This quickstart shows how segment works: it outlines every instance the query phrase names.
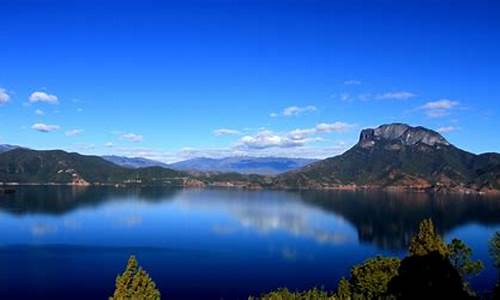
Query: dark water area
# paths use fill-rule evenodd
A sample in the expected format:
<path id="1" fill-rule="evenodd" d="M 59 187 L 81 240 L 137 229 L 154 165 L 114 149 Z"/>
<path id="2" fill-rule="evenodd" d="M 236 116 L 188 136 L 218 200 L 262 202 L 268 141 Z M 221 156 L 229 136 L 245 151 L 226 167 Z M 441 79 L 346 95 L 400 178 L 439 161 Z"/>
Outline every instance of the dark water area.
<path id="1" fill-rule="evenodd" d="M 404 256 L 410 239 L 422 219 L 431 217 L 447 241 L 455 237 L 462 239 L 473 249 L 474 257 L 482 260 L 486 267 L 480 275 L 471 279 L 472 286 L 479 291 L 486 291 L 494 285 L 497 275 L 488 253 L 488 241 L 500 227 L 500 199 L 477 196 L 449 195 L 432 195 L 417 193 L 350 192 L 346 191 L 324 192 L 254 191 L 216 189 L 178 189 L 146 188 L 136 189 L 48 187 L 20 187 L 14 195 L 0 195 L 0 299 L 107 299 L 113 292 L 116 275 L 123 271 L 129 255 L 134 254 L 156 282 L 164 299 L 242 299 L 284 286 L 294 290 L 315 287 L 334 289 L 341 276 L 348 276 L 351 266 L 375 255 Z"/>

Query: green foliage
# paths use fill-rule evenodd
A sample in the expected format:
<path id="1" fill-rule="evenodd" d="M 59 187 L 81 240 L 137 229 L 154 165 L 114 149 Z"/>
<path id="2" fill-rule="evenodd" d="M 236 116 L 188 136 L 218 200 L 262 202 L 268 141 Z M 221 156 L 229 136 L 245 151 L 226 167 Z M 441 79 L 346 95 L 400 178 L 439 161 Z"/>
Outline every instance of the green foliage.
<path id="1" fill-rule="evenodd" d="M 490 241 L 489 246 L 489 250 L 491 257 L 493 261 L 493 265 L 497 268 L 499 273 L 499 277 L 493 291 L 493 298 L 491 299 L 500 299 L 500 232 L 496 232 Z"/>
<path id="2" fill-rule="evenodd" d="M 287 288 L 284 288 L 265 294 L 258 298 L 250 297 L 247 299 L 252 300 L 258 300 L 256 299 L 263 300 L 334 300 L 335 298 L 333 295 L 321 289 L 314 288 L 312 289 L 300 292 L 290 292 Z"/>
<path id="3" fill-rule="evenodd" d="M 336 294 L 337 299 L 342 300 L 350 300 L 352 295 L 351 288 L 349 281 L 343 277 L 342 277 L 338 284 L 338 286 Z"/>
<path id="4" fill-rule="evenodd" d="M 409 251 L 410 255 L 420 256 L 429 254 L 436 251 L 443 256 L 449 256 L 448 248 L 440 236 L 436 231 L 433 224 L 431 219 L 425 219 L 420 223 L 419 230 L 416 235 L 412 239 L 409 247 Z"/>
<path id="5" fill-rule="evenodd" d="M 148 274 L 139 266 L 135 257 L 131 256 L 128 261 L 128 263 L 124 272 L 116 277 L 116 287 L 113 295 L 109 300 L 129 300 L 127 299 L 136 300 L 160 300 L 160 293 L 155 284 Z"/>
<path id="6" fill-rule="evenodd" d="M 182 178 L 190 177 L 187 173 L 164 168 L 156 167 L 133 169 L 121 167 L 96 156 L 81 155 L 76 153 L 69 153 L 61 150 L 39 151 L 19 148 L 6 152 L 0 154 L 0 182 L 37 183 L 52 183 L 65 184 L 70 183 L 76 178 L 82 179 L 92 184 L 135 184 L 137 181 L 144 185 L 171 186 L 181 186 L 183 182 Z"/>
<path id="7" fill-rule="evenodd" d="M 494 266 L 499 269 L 500 269 L 500 231 L 496 232 L 490 242 L 489 249 L 490 254 L 493 261 Z"/>
<path id="8" fill-rule="evenodd" d="M 451 263 L 463 278 L 466 276 L 475 275 L 479 274 L 484 267 L 483 263 L 479 260 L 474 261 L 471 259 L 472 253 L 472 249 L 469 247 L 462 241 L 458 239 L 453 239 L 451 243 L 447 246 L 449 255 L 448 257 Z"/>
<path id="9" fill-rule="evenodd" d="M 398 275 L 393 278 L 389 284 L 389 293 L 398 299 L 474 299 L 469 290 L 464 286 L 463 279 L 451 263 L 449 259 L 438 252 L 435 251 L 425 255 L 415 255 L 409 256 L 403 259 L 398 270 Z"/>
<path id="10" fill-rule="evenodd" d="M 400 260 L 396 258 L 375 257 L 367 260 L 363 264 L 355 266 L 351 271 L 350 287 L 353 298 L 384 299 L 387 297 L 388 284 L 393 277 L 397 275 L 399 264 L 400 266 Z"/>

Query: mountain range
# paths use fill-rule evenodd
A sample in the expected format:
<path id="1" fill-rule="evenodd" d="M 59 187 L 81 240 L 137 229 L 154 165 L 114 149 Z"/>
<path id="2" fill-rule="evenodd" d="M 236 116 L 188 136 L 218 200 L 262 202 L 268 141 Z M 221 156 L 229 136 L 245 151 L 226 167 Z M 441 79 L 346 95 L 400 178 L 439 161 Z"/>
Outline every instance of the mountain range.
<path id="1" fill-rule="evenodd" d="M 474 154 L 455 147 L 437 132 L 423 127 L 413 127 L 399 122 L 361 131 L 358 143 L 341 155 L 314 162 L 306 160 L 275 158 L 252 158 L 248 157 L 217 159 L 197 159 L 170 165 L 139 158 L 132 159 L 128 158 L 88 156 L 56 150 L 48 151 L 39 151 L 11 146 L 0 147 L 5 150 L 0 152 L 0 183 L 38 184 L 107 185 L 125 185 L 136 184 L 141 185 L 194 186 L 198 187 L 212 186 L 255 188 L 302 189 L 371 189 L 474 192 L 500 192 L 500 154 L 496 153 Z M 242 173 L 274 174 L 269 176 Z M 287 171 L 277 175 L 281 171 Z"/>
<path id="2" fill-rule="evenodd" d="M 111 155 L 106 155 L 104 156 L 100 156 L 104 159 L 115 164 L 123 167 L 132 168 L 137 169 L 135 168 L 154 167 L 160 167 L 169 168 L 169 165 L 158 161 L 144 158 L 140 157 L 130 157 Z"/>
<path id="3" fill-rule="evenodd" d="M 202 157 L 186 160 L 170 164 L 167 164 L 157 161 L 139 157 L 109 156 L 101 156 L 106 160 L 118 165 L 129 168 L 138 168 L 158 166 L 183 171 L 210 172 L 231 172 L 244 174 L 275 175 L 303 167 L 318 160 L 311 159 L 276 157 L 245 157 L 209 158 Z"/>
<path id="4" fill-rule="evenodd" d="M 276 178 L 274 185 L 283 188 L 296 188 L 347 189 L 370 188 L 431 190 L 459 190 L 465 192 L 481 191 L 486 192 L 500 190 L 500 153 L 488 153 L 476 155 L 458 148 L 449 143 L 445 138 L 435 131 L 421 127 L 414 127 L 404 124 L 395 123 L 381 126 L 374 129 L 366 129 L 361 132 L 358 143 L 341 155 L 319 161 L 296 171 L 292 171 L 281 175 Z"/>
<path id="5" fill-rule="evenodd" d="M 217 159 L 211 158 L 196 158 L 169 164 L 163 163 L 159 161 L 138 157 L 130 157 L 111 155 L 100 156 L 105 160 L 122 167 L 133 169 L 155 167 L 159 167 L 182 171 L 209 172 L 237 173 L 246 174 L 269 175 L 275 175 L 303 167 L 318 160 L 311 159 L 276 157 L 230 157 Z M 0 146 L 0 153 L 20 148 L 19 146 L 4 144 Z"/>
<path id="6" fill-rule="evenodd" d="M 295 158 L 273 157 L 230 157 L 221 159 L 207 158 L 197 158 L 170 164 L 169 167 L 178 170 L 185 170 L 207 172 L 233 172 L 245 174 L 274 175 L 301 168 L 318 160 L 311 159 Z"/>

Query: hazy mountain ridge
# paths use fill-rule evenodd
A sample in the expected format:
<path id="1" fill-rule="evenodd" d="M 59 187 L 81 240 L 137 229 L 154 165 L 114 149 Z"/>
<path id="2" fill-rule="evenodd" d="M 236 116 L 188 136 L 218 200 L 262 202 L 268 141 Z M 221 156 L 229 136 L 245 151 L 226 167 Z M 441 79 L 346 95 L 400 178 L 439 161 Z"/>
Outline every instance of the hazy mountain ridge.
<path id="1" fill-rule="evenodd" d="M 6 152 L 12 150 L 19 148 L 20 148 L 20 146 L 14 145 L 4 144 L 0 144 L 0 153 Z"/>
<path id="2" fill-rule="evenodd" d="M 153 160 L 140 157 L 130 157 L 111 155 L 106 155 L 104 156 L 100 156 L 104 159 L 115 164 L 123 167 L 132 168 L 156 167 L 160 167 L 169 168 L 169 165 L 158 161 Z"/>
<path id="3" fill-rule="evenodd" d="M 219 159 L 209 158 L 197 158 L 170 164 L 169 167 L 173 169 L 190 171 L 213 172 L 232 172 L 244 174 L 274 175 L 303 167 L 318 160 L 311 159 L 278 157 L 228 157 Z"/>
<path id="4" fill-rule="evenodd" d="M 276 157 L 252 157 L 248 156 L 238 157 L 212 158 L 200 157 L 168 164 L 140 157 L 130 157 L 111 155 L 101 156 L 106 160 L 123 167 L 132 168 L 140 168 L 157 166 L 182 171 L 206 172 L 229 173 L 251 174 L 264 175 L 275 175 L 303 167 L 316 161 L 318 161 L 314 159 Z"/>

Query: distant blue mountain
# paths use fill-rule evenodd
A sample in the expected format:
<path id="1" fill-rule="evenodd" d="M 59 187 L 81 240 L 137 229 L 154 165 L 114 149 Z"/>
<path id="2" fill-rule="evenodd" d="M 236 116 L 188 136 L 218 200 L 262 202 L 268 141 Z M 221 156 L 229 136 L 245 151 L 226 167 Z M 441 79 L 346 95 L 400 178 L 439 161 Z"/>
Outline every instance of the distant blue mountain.
<path id="1" fill-rule="evenodd" d="M 217 172 L 233 172 L 245 174 L 273 175 L 301 168 L 316 161 L 313 159 L 293 158 L 275 157 L 229 157 L 227 158 L 216 159 L 210 158 L 197 158 L 170 164 L 169 167 L 173 169 L 180 170 L 202 171 L 206 172 L 210 171 Z"/>
<path id="2" fill-rule="evenodd" d="M 119 166 L 134 169 L 152 167 L 159 167 L 168 168 L 181 171 L 221 172 L 232 172 L 244 174 L 274 175 L 301 168 L 316 161 L 313 159 L 275 157 L 230 157 L 217 159 L 209 158 L 196 158 L 178 162 L 171 164 L 167 164 L 162 162 L 140 157 L 130 157 L 111 155 L 107 155 L 102 158 Z M 12 145 L 2 144 L 0 147 L 0 153 L 6 152 L 18 148 L 23 147 Z"/>
<path id="3" fill-rule="evenodd" d="M 0 153 L 6 152 L 17 148 L 21 148 L 20 147 L 15 145 L 1 144 L 0 147 Z"/>
<path id="4" fill-rule="evenodd" d="M 169 168 L 169 165 L 161 162 L 144 158 L 139 157 L 135 157 L 131 158 L 122 156 L 108 155 L 110 156 L 102 156 L 102 158 L 117 165 L 124 167 L 131 168 L 136 168 L 153 167 L 157 166 L 160 167 Z"/>

